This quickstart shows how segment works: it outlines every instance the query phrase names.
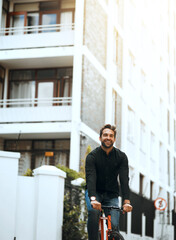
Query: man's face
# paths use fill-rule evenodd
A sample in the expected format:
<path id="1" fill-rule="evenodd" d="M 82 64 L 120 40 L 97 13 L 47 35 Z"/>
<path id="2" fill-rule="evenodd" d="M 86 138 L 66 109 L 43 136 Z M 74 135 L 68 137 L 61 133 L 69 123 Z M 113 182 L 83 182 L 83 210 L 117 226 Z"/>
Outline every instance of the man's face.
<path id="1" fill-rule="evenodd" d="M 101 142 L 102 146 L 104 146 L 106 148 L 111 148 L 113 145 L 115 141 L 114 132 L 113 130 L 107 128 L 106 127 L 103 131 L 101 138 L 100 136 L 99 139 Z"/>

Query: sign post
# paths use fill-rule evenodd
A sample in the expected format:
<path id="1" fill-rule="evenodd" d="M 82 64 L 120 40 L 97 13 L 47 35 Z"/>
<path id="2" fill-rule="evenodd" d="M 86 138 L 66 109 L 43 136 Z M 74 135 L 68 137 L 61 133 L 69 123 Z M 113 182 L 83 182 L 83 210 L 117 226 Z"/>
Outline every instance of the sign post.
<path id="1" fill-rule="evenodd" d="M 162 224 L 161 229 L 161 237 L 160 239 L 162 240 L 163 238 L 163 234 L 164 220 L 164 210 L 166 209 L 167 205 L 167 203 L 165 199 L 160 197 L 159 197 L 154 201 L 154 205 L 156 209 L 160 211 L 160 214 L 161 212 L 163 216 L 161 224 Z"/>

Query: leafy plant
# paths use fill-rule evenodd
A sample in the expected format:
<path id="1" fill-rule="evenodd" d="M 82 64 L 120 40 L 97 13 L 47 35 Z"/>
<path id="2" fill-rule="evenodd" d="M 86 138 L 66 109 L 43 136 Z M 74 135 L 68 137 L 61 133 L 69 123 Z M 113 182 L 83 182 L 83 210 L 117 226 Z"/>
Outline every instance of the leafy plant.
<path id="1" fill-rule="evenodd" d="M 31 176 L 29 177 L 33 176 L 33 171 L 32 170 L 28 168 L 24 174 L 22 175 L 25 176 Z"/>
<path id="2" fill-rule="evenodd" d="M 55 166 L 60 169 L 66 173 L 67 174 L 67 178 L 70 180 L 74 180 L 81 177 L 83 175 L 81 173 L 69 168 L 63 165 L 59 164 Z"/>
<path id="3" fill-rule="evenodd" d="M 71 197 L 69 193 L 70 192 L 67 192 L 64 197 L 64 210 L 63 229 L 63 234 L 62 239 L 65 240 L 86 240 L 87 238 L 87 234 L 85 230 L 86 225 L 86 221 L 81 220 L 80 218 L 81 210 L 80 205 L 72 205 Z"/>

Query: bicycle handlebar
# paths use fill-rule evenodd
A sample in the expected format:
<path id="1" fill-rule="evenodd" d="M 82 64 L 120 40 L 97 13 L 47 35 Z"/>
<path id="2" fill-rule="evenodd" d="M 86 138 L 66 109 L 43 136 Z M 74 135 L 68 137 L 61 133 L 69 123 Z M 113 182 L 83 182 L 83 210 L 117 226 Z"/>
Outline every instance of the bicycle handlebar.
<path id="1" fill-rule="evenodd" d="M 102 209 L 107 209 L 112 210 L 113 209 L 119 211 L 123 211 L 123 208 L 120 208 L 116 206 L 109 206 L 101 205 Z"/>

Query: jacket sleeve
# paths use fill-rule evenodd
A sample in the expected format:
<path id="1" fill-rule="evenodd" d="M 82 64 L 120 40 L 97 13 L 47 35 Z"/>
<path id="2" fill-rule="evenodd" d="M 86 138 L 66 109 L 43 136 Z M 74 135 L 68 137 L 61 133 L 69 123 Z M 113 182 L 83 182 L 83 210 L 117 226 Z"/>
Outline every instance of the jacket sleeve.
<path id="1" fill-rule="evenodd" d="M 129 187 L 129 172 L 128 159 L 126 155 L 124 153 L 124 157 L 123 157 L 119 172 L 119 176 L 121 188 L 123 202 L 125 199 L 129 199 L 130 192 Z"/>
<path id="2" fill-rule="evenodd" d="M 86 163 L 85 167 L 86 173 L 86 183 L 88 191 L 88 193 L 89 197 L 94 196 L 96 196 L 96 174 L 95 157 L 92 155 L 94 154 L 88 154 L 86 158 Z"/>

